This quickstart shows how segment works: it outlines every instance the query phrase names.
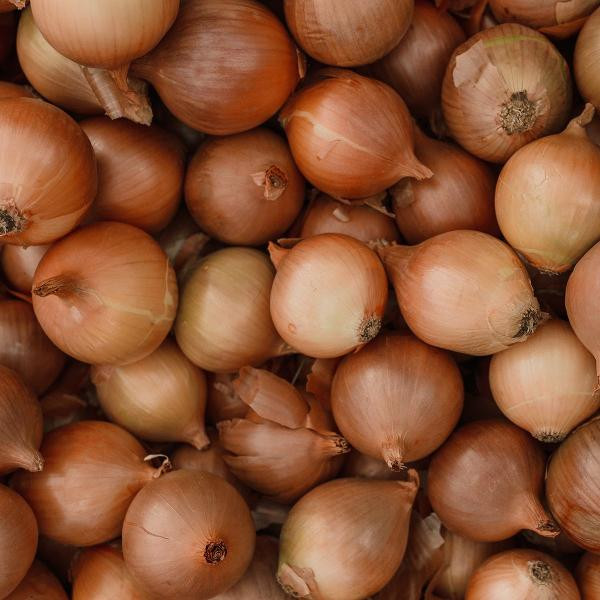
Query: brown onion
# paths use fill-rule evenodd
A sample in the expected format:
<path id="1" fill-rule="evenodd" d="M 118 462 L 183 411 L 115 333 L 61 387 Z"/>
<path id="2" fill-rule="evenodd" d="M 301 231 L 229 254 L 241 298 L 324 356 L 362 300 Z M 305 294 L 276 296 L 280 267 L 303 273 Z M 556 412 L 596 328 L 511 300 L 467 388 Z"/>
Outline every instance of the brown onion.
<path id="1" fill-rule="evenodd" d="M 343 435 L 354 448 L 374 458 L 382 458 L 391 470 L 400 471 L 406 462 L 411 462 L 429 455 L 441 445 L 457 424 L 463 406 L 463 381 L 459 370 L 449 353 L 427 345 L 410 335 L 385 332 L 359 352 L 346 357 L 337 369 L 332 387 L 331 404 L 335 421 Z"/>
<path id="2" fill-rule="evenodd" d="M 84 362 L 115 365 L 131 363 L 146 357 L 160 345 L 170 330 L 176 312 L 178 296 L 174 272 L 166 256 L 155 241 L 146 233 L 132 226 L 114 222 L 100 222 L 78 230 L 54 245 L 45 255 L 36 271 L 33 290 L 33 308 L 42 327 L 51 340 L 66 353 Z"/>
<path id="3" fill-rule="evenodd" d="M 34 98 L 33 94 L 29 90 L 29 89 L 21 85 L 16 84 L 4 81 L 0 81 L 0 99 L 13 98 L 23 97 Z M 0 36 L 2 32 L 2 17 L 0 17 Z M 2 51 L 0 47 L 0 57 Z M 1 57 L 0 60 L 1 63 Z"/>
<path id="4" fill-rule="evenodd" d="M 326 598 L 330 600 L 360 600 L 378 591 L 389 581 L 400 565 L 406 549 L 411 508 L 419 485 L 419 479 L 416 471 L 408 470 L 408 481 L 384 481 L 361 479 L 340 479 L 323 484 L 306 494 L 292 509 L 281 531 L 278 579 L 285 592 L 298 598 Z"/>
<path id="5" fill-rule="evenodd" d="M 140 443 L 123 429 L 114 424 L 98 421 L 81 421 L 49 432 L 45 437 L 40 450 L 45 459 L 44 471 L 34 474 L 21 471 L 13 476 L 11 485 L 28 501 L 36 515 L 41 534 L 65 544 L 88 546 L 106 542 L 118 536 L 128 507 L 132 499 L 145 484 L 159 476 L 164 467 L 156 469 L 143 460 L 146 454 Z"/>
<path id="6" fill-rule="evenodd" d="M 493 162 L 503 163 L 518 149 L 536 138 L 556 132 L 564 126 L 570 111 L 572 92 L 568 66 L 565 60 L 546 37 L 527 27 L 515 24 L 503 24 L 476 34 L 456 49 L 447 68 L 442 90 L 442 105 L 445 119 L 451 134 L 464 148 L 479 158 Z"/>
<path id="7" fill-rule="evenodd" d="M 184 171 L 184 150 L 180 141 L 172 134 L 155 125 L 148 127 L 136 124 L 126 119 L 111 120 L 105 117 L 99 117 L 81 122 L 81 127 L 91 141 L 98 167 L 98 192 L 91 210 L 94 220 L 112 220 L 130 224 L 150 233 L 155 233 L 166 227 L 175 214 L 182 194 Z"/>
<path id="8" fill-rule="evenodd" d="M 586 23 L 578 37 L 575 49 L 574 60 L 574 70 L 577 87 L 584 99 L 594 104 L 597 109 L 600 110 L 600 78 L 598 75 L 596 66 L 600 52 L 600 8 L 597 8 L 593 14 L 587 19 Z"/>
<path id="9" fill-rule="evenodd" d="M 237 491 L 221 478 L 208 473 L 180 470 L 169 474 L 147 486 L 136 496 L 128 511 L 123 528 L 123 551 L 127 567 L 140 586 L 150 597 L 165 600 L 205 600 L 229 589 L 241 578 L 251 562 L 254 551 L 255 531 L 248 507 Z"/>
<path id="10" fill-rule="evenodd" d="M 169 110 L 184 123 L 203 132 L 218 135 L 237 133 L 260 125 L 275 113 L 294 89 L 299 79 L 299 60 L 295 46 L 281 22 L 264 6 L 253 0 L 204 0 L 200 2 L 184 2 L 173 26 L 156 49 L 133 63 L 132 72 L 151 83 Z"/>
<path id="11" fill-rule="evenodd" d="M 547 470 L 546 493 L 550 509 L 561 527 L 572 541 L 581 547 L 595 553 L 600 553 L 600 506 L 598 499 L 600 492 L 600 463 L 597 458 L 600 451 L 600 420 L 596 417 L 578 428 L 561 444 L 552 456 Z"/>
<path id="12" fill-rule="evenodd" d="M 240 398 L 234 390 L 233 380 L 238 374 L 224 373 L 209 373 L 207 377 L 207 415 L 209 422 L 216 425 L 219 421 L 237 418 L 243 418 L 248 411 L 248 407 Z"/>
<path id="13" fill-rule="evenodd" d="M 15 590 L 10 594 L 3 600 L 69 600 L 61 584 L 48 568 L 38 561 L 36 559 L 24 578 Z M 114 597 L 113 600 L 119 600 Z"/>
<path id="14" fill-rule="evenodd" d="M 529 549 L 513 549 L 490 557 L 477 569 L 471 578 L 465 596 L 465 600 L 487 600 L 492 598 L 496 600 L 553 600 L 558 598 L 566 600 L 580 600 L 580 595 L 572 575 L 559 561 L 544 553 Z"/>
<path id="15" fill-rule="evenodd" d="M 260 128 L 231 136 L 209 139 L 200 146 L 188 166 L 185 183 L 185 199 L 189 211 L 202 230 L 211 236 L 229 244 L 250 245 L 260 245 L 279 236 L 288 229 L 300 211 L 304 198 L 304 181 L 295 165 L 285 140 L 268 129 Z"/>
<path id="16" fill-rule="evenodd" d="M 422 340 L 432 345 L 471 355 L 485 355 L 497 352 L 526 339 L 535 329 L 544 316 L 534 295 L 526 269 L 509 246 L 488 234 L 473 231 L 459 230 L 441 234 L 427 240 L 416 246 L 389 246 L 380 248 L 379 252 L 395 290 L 402 315 L 413 332 Z"/>
<path id="17" fill-rule="evenodd" d="M 545 457 L 541 448 L 528 434 L 511 423 L 500 420 L 485 420 L 471 423 L 458 429 L 432 458 L 428 474 L 428 494 L 432 507 L 449 530 L 476 541 L 492 542 L 507 539 L 522 529 L 530 529 L 546 537 L 555 537 L 560 531 L 544 509 L 539 499 L 543 486 L 545 466 Z"/>
<path id="18" fill-rule="evenodd" d="M 66 234 L 78 224 L 93 201 L 97 185 L 96 168 L 92 147 L 79 126 L 63 111 L 41 100 L 26 98 L 3 99 L 0 115 L 0 236 L 0 242 L 22 245 L 43 244 L 56 240 Z"/>
<path id="19" fill-rule="evenodd" d="M 600 556 L 588 552 L 583 555 L 578 564 L 575 573 L 577 582 L 582 595 L 582 600 L 598 600 L 600 597 Z"/>
<path id="20" fill-rule="evenodd" d="M 46 245 L 30 246 L 26 247 L 15 245 L 5 245 L 2 249 L 0 256 L 0 264 L 6 280 L 12 289 L 25 294 L 30 294 L 33 282 L 34 275 L 36 268 L 50 246 Z"/>
<path id="21" fill-rule="evenodd" d="M 493 356 L 490 368 L 490 384 L 494 399 L 507 418 L 532 434 L 536 439 L 546 442 L 558 442 L 565 438 L 570 431 L 597 411 L 600 407 L 600 393 L 596 390 L 597 380 L 594 358 L 584 347 L 573 332 L 569 324 L 558 320 L 550 320 L 539 327 L 534 334 L 523 343 L 515 345 Z"/>
<path id="22" fill-rule="evenodd" d="M 75 395 L 62 392 L 53 392 L 41 398 L 40 403 L 43 415 L 44 429 L 45 433 L 53 430 L 65 425 L 84 420 L 94 419 L 99 417 L 99 410 L 85 402 L 82 399 Z"/>
<path id="23" fill-rule="evenodd" d="M 456 146 L 429 138 L 416 129 L 416 156 L 430 167 L 434 174 L 430 179 L 420 181 L 410 178 L 404 178 L 397 183 L 392 190 L 396 223 L 404 239 L 411 244 L 419 243 L 437 234 L 458 229 L 473 229 L 496 235 L 499 231 L 494 210 L 494 192 L 496 181 L 496 176 L 487 164 Z"/>

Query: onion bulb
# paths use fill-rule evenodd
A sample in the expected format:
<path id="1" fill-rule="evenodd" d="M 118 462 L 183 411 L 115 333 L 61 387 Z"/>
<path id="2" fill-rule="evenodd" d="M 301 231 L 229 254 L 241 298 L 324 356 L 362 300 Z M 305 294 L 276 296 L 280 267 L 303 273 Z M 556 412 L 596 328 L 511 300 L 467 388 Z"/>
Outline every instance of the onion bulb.
<path id="1" fill-rule="evenodd" d="M 51 242 L 65 235 L 81 221 L 94 198 L 97 186 L 96 167 L 92 148 L 84 133 L 74 120 L 61 110 L 41 100 L 26 98 L 3 99 L 0 115 L 0 221 L 0 242 L 22 245 L 43 244 Z"/>
<path id="2" fill-rule="evenodd" d="M 380 329 L 387 298 L 387 281 L 384 270 L 375 253 L 357 240 L 346 235 L 334 234 L 322 234 L 301 241 L 290 250 L 285 250 L 273 244 L 269 246 L 277 271 L 271 293 L 270 306 L 274 324 L 281 337 L 292 347 L 302 354 L 318 358 L 332 358 L 346 354 L 375 338 Z"/>
<path id="3" fill-rule="evenodd" d="M 516 24 L 503 24 L 477 33 L 456 49 L 447 68 L 442 89 L 442 104 L 445 120 L 452 137 L 471 153 L 478 157 L 492 162 L 503 163 L 519 148 L 539 137 L 554 133 L 564 126 L 570 112 L 572 92 L 568 66 L 564 58 L 546 37 L 527 27 Z"/>
<path id="4" fill-rule="evenodd" d="M 144 440 L 166 442 L 187 442 L 200 449 L 210 444 L 204 429 L 204 413 L 206 401 L 206 379 L 204 373 L 189 361 L 179 349 L 174 340 L 167 339 L 157 350 L 139 361 L 123 366 L 93 366 L 91 372 L 92 381 L 95 385 L 100 405 L 109 419 Z"/>
<path id="5" fill-rule="evenodd" d="M 274 275 L 273 268 L 265 254 L 253 249 L 237 247 L 231 247 L 217 251 L 203 258 L 189 275 L 183 289 L 175 327 L 177 341 L 184 354 L 195 364 L 206 370 L 216 372 L 231 372 L 249 364 L 260 364 L 270 357 L 287 352 L 285 345 L 275 330 L 269 310 L 269 297 Z"/>
<path id="6" fill-rule="evenodd" d="M 153 352 L 162 342 L 168 333 L 174 320 L 178 298 L 175 274 L 166 256 L 155 241 L 146 233 L 132 226 L 114 222 L 101 222 L 78 230 L 54 245 L 45 255 L 36 271 L 32 293 L 35 314 L 48 337 L 63 351 L 79 360 L 93 364 L 127 364 L 141 359 Z"/>
<path id="7" fill-rule="evenodd" d="M 145 487 L 136 497 L 128 510 L 123 529 L 123 553 L 127 567 L 142 589 L 153 597 L 165 600 L 205 600 L 229 589 L 242 577 L 252 560 L 255 542 L 255 530 L 248 507 L 237 491 L 221 478 L 208 473 L 181 470 L 173 472 Z"/>
<path id="8" fill-rule="evenodd" d="M 319 486 L 307 494 L 292 508 L 281 532 L 278 579 L 285 592 L 297 598 L 326 598 L 330 600 L 361 600 L 380 590 L 392 577 L 402 562 L 407 543 L 410 514 L 420 480 L 415 470 L 408 470 L 408 481 L 383 481 L 351 478 L 332 481 Z"/>
<path id="9" fill-rule="evenodd" d="M 550 320 L 539 327 L 534 334 L 523 343 L 514 345 L 492 357 L 490 368 L 490 384 L 494 399 L 506 417 L 541 441 L 556 442 L 563 440 L 570 431 L 597 411 L 600 407 L 600 394 L 596 390 L 597 380 L 594 359 L 577 338 L 568 323 L 557 320 Z"/>
<path id="10" fill-rule="evenodd" d="M 26 294 L 30 294 L 33 282 L 34 274 L 40 261 L 50 246 L 48 245 L 41 245 L 24 247 L 16 245 L 5 245 L 2 249 L 0 256 L 0 265 L 6 281 L 13 290 Z"/>
<path id="11" fill-rule="evenodd" d="M 492 598 L 496 600 L 553 600 L 557 598 L 568 600 L 580 600 L 580 595 L 572 575 L 559 561 L 544 553 L 529 549 L 512 549 L 490 557 L 477 569 L 471 578 L 465 596 L 465 600 L 487 600 Z"/>
<path id="12" fill-rule="evenodd" d="M 0 99 L 24 97 L 33 98 L 33 94 L 25 86 L 4 81 L 0 81 Z M 0 34 L 2 34 L 3 20 L 0 15 Z M 2 49 L 0 45 L 0 62 L 2 62 Z"/>
<path id="13" fill-rule="evenodd" d="M 428 494 L 432 507 L 444 524 L 450 531 L 477 541 L 489 542 L 507 539 L 522 529 L 530 529 L 545 537 L 554 537 L 559 534 L 559 529 L 543 508 L 539 497 L 543 487 L 545 464 L 545 457 L 541 448 L 527 433 L 510 423 L 500 420 L 486 420 L 470 423 L 457 430 L 432 458 L 428 474 Z"/>
<path id="14" fill-rule="evenodd" d="M 316 82 L 300 90 L 286 105 L 280 114 L 280 122 L 285 129 L 294 159 L 303 175 L 320 190 L 334 197 L 349 198 L 363 198 L 377 195 L 407 175 L 421 180 L 432 176 L 431 171 L 414 156 L 413 124 L 404 101 L 393 89 L 381 82 L 341 69 L 329 69 L 321 72 Z"/>
<path id="15" fill-rule="evenodd" d="M 64 544 L 87 546 L 103 543 L 118 536 L 128 507 L 134 497 L 145 484 L 159 476 L 165 466 L 156 469 L 146 462 L 144 449 L 134 437 L 117 425 L 99 421 L 82 421 L 56 429 L 46 434 L 40 449 L 45 461 L 44 470 L 39 473 L 18 472 L 13 476 L 11 486 L 25 498 L 35 513 L 41 534 Z"/>
<path id="16" fill-rule="evenodd" d="M 597 458 L 600 451 L 600 420 L 596 417 L 578 428 L 562 443 L 551 457 L 547 472 L 546 483 L 546 493 L 550 509 L 567 536 L 579 546 L 591 552 L 600 553 L 600 507 L 598 500 L 600 493 L 600 463 Z"/>
<path id="17" fill-rule="evenodd" d="M 249 245 L 261 245 L 279 236 L 288 229 L 300 211 L 304 198 L 304 181 L 295 165 L 285 140 L 268 129 L 260 128 L 235 135 L 210 139 L 204 142 L 194 155 L 187 169 L 185 185 L 185 199 L 189 211 L 202 230 L 212 237 L 230 244 Z"/>
<path id="18" fill-rule="evenodd" d="M 441 234 L 427 240 L 416 246 L 386 246 L 378 249 L 394 288 L 402 315 L 413 332 L 426 343 L 461 353 L 481 356 L 497 352 L 525 339 L 534 332 L 544 316 L 534 295 L 526 269 L 509 246 L 488 234 L 474 231 L 457 230 Z"/>
<path id="19" fill-rule="evenodd" d="M 578 90 L 585 100 L 594 104 L 597 109 L 600 110 L 600 77 L 596 69 L 599 53 L 600 55 L 600 8 L 597 8 L 593 14 L 588 18 L 577 40 L 574 56 L 574 72 Z M 593 3 L 597 5 L 598 1 Z"/>
<path id="20" fill-rule="evenodd" d="M 404 467 L 404 463 L 418 460 L 430 454 L 442 444 L 457 424 L 463 406 L 463 384 L 460 371 L 448 353 L 423 343 L 413 336 L 399 333 L 384 333 L 357 353 L 348 355 L 337 368 L 332 388 L 331 404 L 335 421 L 343 435 L 354 448 L 374 458 L 383 459 L 391 470 L 398 471 Z"/>
<path id="21" fill-rule="evenodd" d="M 38 561 L 36 559 L 24 578 L 15 590 L 10 594 L 3 599 L 5 600 L 69 600 L 61 584 L 48 568 Z M 112 600 L 117 600 L 114 596 Z"/>
<path id="22" fill-rule="evenodd" d="M 582 600 L 597 600 L 600 596 L 600 556 L 588 552 L 583 555 L 578 564 L 575 572 L 576 580 L 582 595 Z"/>

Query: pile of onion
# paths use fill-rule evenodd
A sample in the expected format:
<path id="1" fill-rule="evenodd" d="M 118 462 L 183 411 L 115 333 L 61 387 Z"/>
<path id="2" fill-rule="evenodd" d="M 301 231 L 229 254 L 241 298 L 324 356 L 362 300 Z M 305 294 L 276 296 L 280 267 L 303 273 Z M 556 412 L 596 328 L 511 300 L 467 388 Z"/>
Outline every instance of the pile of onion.
<path id="1" fill-rule="evenodd" d="M 577 87 L 582 96 L 588 101 L 594 104 L 596 108 L 600 110 L 600 78 L 596 68 L 598 57 L 600 53 L 600 8 L 597 8 L 593 14 L 587 19 L 586 23 L 578 37 L 574 57 L 574 70 Z"/>

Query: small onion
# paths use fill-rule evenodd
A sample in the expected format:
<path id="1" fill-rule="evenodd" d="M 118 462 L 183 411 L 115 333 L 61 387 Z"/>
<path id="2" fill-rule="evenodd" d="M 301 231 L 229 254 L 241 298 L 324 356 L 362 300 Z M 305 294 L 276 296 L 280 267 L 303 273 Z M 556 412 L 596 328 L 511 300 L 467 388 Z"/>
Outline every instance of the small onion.
<path id="1" fill-rule="evenodd" d="M 268 129 L 259 128 L 232 136 L 208 139 L 196 152 L 187 169 L 185 185 L 185 199 L 189 211 L 202 230 L 211 236 L 229 244 L 250 245 L 261 245 L 277 237 L 288 229 L 300 211 L 304 198 L 304 181 L 295 165 L 285 140 Z"/>
<path id="2" fill-rule="evenodd" d="M 413 125 L 404 101 L 393 89 L 381 82 L 341 69 L 330 69 L 322 72 L 318 81 L 300 90 L 286 105 L 280 114 L 280 121 L 286 132 L 293 156 L 302 174 L 320 190 L 334 197 L 351 198 L 362 198 L 376 195 L 406 176 L 424 179 L 432 176 L 431 171 L 414 156 Z"/>
<path id="3" fill-rule="evenodd" d="M 545 457 L 541 448 L 527 433 L 510 423 L 499 420 L 489 420 L 470 423 L 457 430 L 434 456 L 431 461 L 428 476 L 428 494 L 432 507 L 449 530 L 476 541 L 492 542 L 507 539 L 522 529 L 530 529 L 546 537 L 554 537 L 559 533 L 559 529 L 545 511 L 539 498 L 543 485 L 545 465 Z"/>
<path id="4" fill-rule="evenodd" d="M 5 600 L 68 600 L 68 597 L 59 581 L 46 566 L 36 560 L 34 562 L 22 581 L 14 591 L 3 599 Z M 118 600 L 114 596 L 112 600 Z"/>
<path id="5" fill-rule="evenodd" d="M 408 470 L 408 481 L 383 481 L 351 478 L 332 481 L 319 486 L 307 494 L 292 508 L 281 533 L 278 579 L 284 590 L 296 598 L 326 598 L 330 600 L 361 600 L 380 590 L 392 577 L 400 565 L 406 549 L 411 509 L 419 484 L 419 479 L 416 471 Z"/>
<path id="6" fill-rule="evenodd" d="M 40 263 L 36 271 L 33 290 L 33 308 L 42 327 L 50 339 L 65 352 L 81 361 L 96 364 L 125 364 L 140 360 L 155 350 L 168 334 L 175 316 L 178 295 L 174 272 L 166 256 L 155 241 L 146 233 L 132 226 L 114 222 L 101 222 L 78 230 L 52 246 Z"/>
<path id="7" fill-rule="evenodd" d="M 546 37 L 527 27 L 515 24 L 503 24 L 476 34 L 456 49 L 447 68 L 442 90 L 442 104 L 444 116 L 452 137 L 475 156 L 492 162 L 503 163 L 518 149 L 534 139 L 557 131 L 564 126 L 570 111 L 572 91 L 568 67 L 566 61 Z"/>
<path id="8" fill-rule="evenodd" d="M 33 98 L 33 94 L 29 90 L 29 89 L 21 85 L 16 84 L 4 81 L 0 81 L 0 99 L 24 97 Z M 2 18 L 0 15 L 0 37 L 2 33 Z M 2 51 L 0 46 L 0 48 L 0 58 Z M 1 63 L 1 57 L 0 60 Z"/>
<path id="9" fill-rule="evenodd" d="M 600 111 L 600 77 L 597 71 L 597 63 L 600 52 L 600 8 L 597 8 L 593 14 L 588 18 L 577 40 L 574 57 L 574 70 L 577 87 L 583 98 L 595 105 L 595 106 Z"/>
<path id="10" fill-rule="evenodd" d="M 582 600 L 598 600 L 600 597 L 600 556 L 588 552 L 583 555 L 578 564 L 575 573 L 577 582 L 582 595 Z"/>
<path id="11" fill-rule="evenodd" d="M 427 240 L 416 246 L 389 246 L 378 249 L 394 288 L 402 315 L 413 332 L 421 339 L 429 344 L 462 353 L 481 356 L 497 352 L 526 339 L 543 319 L 526 270 L 510 247 L 492 236 L 480 232 L 459 230 L 441 234 Z"/>
<path id="12" fill-rule="evenodd" d="M 249 509 L 237 491 L 220 477 L 208 473 L 180 470 L 169 474 L 147 486 L 136 496 L 127 513 L 123 527 L 123 551 L 127 567 L 140 586 L 150 597 L 165 600 L 206 600 L 229 589 L 241 578 L 251 562 L 254 551 L 255 533 Z"/>
<path id="13" fill-rule="evenodd" d="M 26 247 L 15 245 L 5 245 L 0 255 L 0 265 L 6 280 L 12 289 L 25 294 L 30 294 L 33 282 L 34 274 L 40 261 L 50 246 L 46 245 L 30 246 Z"/>

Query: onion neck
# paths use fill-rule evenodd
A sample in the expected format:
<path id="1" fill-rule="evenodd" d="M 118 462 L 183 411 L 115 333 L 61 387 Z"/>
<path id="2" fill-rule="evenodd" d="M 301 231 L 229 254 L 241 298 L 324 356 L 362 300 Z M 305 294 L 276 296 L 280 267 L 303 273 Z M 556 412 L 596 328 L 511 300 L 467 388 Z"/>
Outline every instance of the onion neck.
<path id="1" fill-rule="evenodd" d="M 78 284 L 76 279 L 74 277 L 67 275 L 60 275 L 46 279 L 32 289 L 32 294 L 41 297 L 46 297 L 50 295 L 55 295 L 61 298 L 64 298 L 83 293 L 85 291 Z"/>
<path id="2" fill-rule="evenodd" d="M 529 99 L 526 90 L 522 90 L 513 93 L 507 101 L 502 104 L 498 115 L 501 127 L 509 135 L 524 133 L 532 129 L 537 119 L 537 104 Z"/>
<path id="3" fill-rule="evenodd" d="M 264 198 L 268 201 L 274 201 L 280 198 L 286 190 L 288 183 L 288 179 L 284 171 L 276 165 L 271 165 L 264 171 L 256 173 L 251 176 L 256 185 L 264 188 Z"/>
<path id="4" fill-rule="evenodd" d="M 528 307 L 522 314 L 519 323 L 519 328 L 517 332 L 513 337 L 515 339 L 523 337 L 528 337 L 535 332 L 538 326 L 549 318 L 548 314 L 543 312 L 537 307 Z"/>
<path id="5" fill-rule="evenodd" d="M 210 565 L 214 565 L 217 564 L 225 559 L 227 555 L 227 546 L 223 540 L 217 540 L 215 541 L 209 541 L 205 546 L 203 553 L 203 557 L 205 562 Z"/>
<path id="6" fill-rule="evenodd" d="M 586 127 L 590 124 L 594 117 L 595 113 L 595 107 L 588 102 L 580 115 L 571 120 L 563 132 L 563 134 L 572 135 L 582 139 L 588 139 L 588 136 Z"/>
<path id="7" fill-rule="evenodd" d="M 204 450 L 210 446 L 210 440 L 206 433 L 202 423 L 194 423 L 183 432 L 182 437 L 184 441 L 199 450 Z"/>
<path id="8" fill-rule="evenodd" d="M 144 457 L 143 461 L 146 463 L 151 462 L 157 459 L 161 459 L 161 464 L 156 468 L 150 468 L 150 479 L 156 479 L 173 469 L 172 464 L 167 456 L 163 454 L 151 454 Z"/>
<path id="9" fill-rule="evenodd" d="M 31 472 L 39 472 L 43 470 L 44 466 L 44 461 L 43 457 L 39 451 L 32 447 L 25 447 L 15 454 L 13 458 L 14 464 L 19 467 Z"/>
<path id="10" fill-rule="evenodd" d="M 351 449 L 345 438 L 340 435 L 335 434 L 327 435 L 327 436 L 319 434 L 322 441 L 322 447 L 326 456 L 334 456 L 349 453 Z"/>
<path id="11" fill-rule="evenodd" d="M 553 538 L 557 536 L 560 532 L 559 528 L 543 507 L 538 499 L 535 495 L 531 494 L 525 498 L 523 510 L 523 522 L 520 524 L 522 528 L 534 531 L 542 537 Z"/>
<path id="12" fill-rule="evenodd" d="M 22 232 L 27 228 L 28 220 L 19 209 L 13 199 L 0 202 L 0 237 Z"/>
<path id="13" fill-rule="evenodd" d="M 381 449 L 382 457 L 390 470 L 394 472 L 401 472 L 405 467 L 404 462 L 404 449 L 399 440 L 397 441 L 389 441 L 383 444 Z"/>

